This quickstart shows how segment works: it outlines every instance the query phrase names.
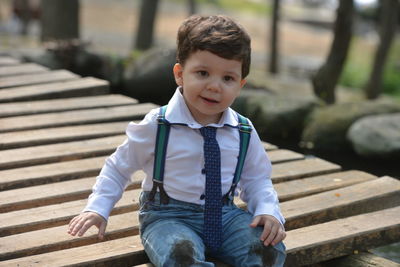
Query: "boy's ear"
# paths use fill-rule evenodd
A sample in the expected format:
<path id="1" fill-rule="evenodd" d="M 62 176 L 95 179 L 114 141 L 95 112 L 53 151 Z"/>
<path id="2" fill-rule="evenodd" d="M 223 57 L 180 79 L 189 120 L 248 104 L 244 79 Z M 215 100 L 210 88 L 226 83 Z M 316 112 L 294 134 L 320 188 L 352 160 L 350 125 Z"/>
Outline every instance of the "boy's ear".
<path id="1" fill-rule="evenodd" d="M 182 77 L 183 69 L 181 65 L 182 64 L 176 63 L 173 68 L 173 71 L 176 83 L 179 86 L 183 86 L 183 79 Z"/>
<path id="2" fill-rule="evenodd" d="M 240 82 L 240 87 L 243 88 L 243 87 L 246 83 L 247 81 L 244 79 L 243 78 Z"/>

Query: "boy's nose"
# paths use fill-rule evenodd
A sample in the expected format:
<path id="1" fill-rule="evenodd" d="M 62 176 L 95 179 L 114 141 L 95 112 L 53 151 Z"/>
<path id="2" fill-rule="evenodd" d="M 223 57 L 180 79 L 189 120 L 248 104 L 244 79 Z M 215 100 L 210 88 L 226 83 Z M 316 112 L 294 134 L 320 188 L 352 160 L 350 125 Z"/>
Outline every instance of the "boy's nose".
<path id="1" fill-rule="evenodd" d="M 207 89 L 213 91 L 217 92 L 219 91 L 221 87 L 219 86 L 221 86 L 219 82 L 219 81 L 216 80 L 218 79 L 212 79 L 212 81 L 211 79 L 207 85 Z"/>

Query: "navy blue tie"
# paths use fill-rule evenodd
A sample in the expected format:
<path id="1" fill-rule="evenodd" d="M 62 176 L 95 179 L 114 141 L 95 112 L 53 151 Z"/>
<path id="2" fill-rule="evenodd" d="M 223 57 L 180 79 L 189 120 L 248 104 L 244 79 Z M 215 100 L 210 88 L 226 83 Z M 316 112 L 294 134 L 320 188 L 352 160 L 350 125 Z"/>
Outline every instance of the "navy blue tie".
<path id="1" fill-rule="evenodd" d="M 204 147 L 205 169 L 206 176 L 205 197 L 204 224 L 204 228 L 203 232 L 204 236 L 204 242 L 207 247 L 215 252 L 221 246 L 222 240 L 222 202 L 221 179 L 221 158 L 219 146 L 216 137 L 216 132 L 217 128 L 211 127 L 202 127 L 200 131 L 204 139 Z"/>

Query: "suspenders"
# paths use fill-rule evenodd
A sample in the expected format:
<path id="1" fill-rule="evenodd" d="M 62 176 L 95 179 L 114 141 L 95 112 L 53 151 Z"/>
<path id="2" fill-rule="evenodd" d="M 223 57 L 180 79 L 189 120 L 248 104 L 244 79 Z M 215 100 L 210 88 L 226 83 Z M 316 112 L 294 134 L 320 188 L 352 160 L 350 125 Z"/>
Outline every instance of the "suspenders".
<path id="1" fill-rule="evenodd" d="M 153 201 L 158 187 L 160 194 L 160 203 L 164 204 L 168 204 L 169 198 L 163 187 L 164 170 L 166 154 L 170 129 L 170 123 L 165 118 L 165 116 L 167 105 L 161 107 L 157 118 L 158 124 L 155 151 L 155 155 L 153 171 L 153 186 L 148 199 L 149 201 Z M 249 144 L 252 129 L 247 118 L 237 113 L 239 123 L 238 127 L 240 138 L 240 146 L 238 160 L 236 167 L 232 184 L 230 189 L 223 198 L 224 202 L 232 201 L 233 199 L 236 187 L 240 179 Z"/>

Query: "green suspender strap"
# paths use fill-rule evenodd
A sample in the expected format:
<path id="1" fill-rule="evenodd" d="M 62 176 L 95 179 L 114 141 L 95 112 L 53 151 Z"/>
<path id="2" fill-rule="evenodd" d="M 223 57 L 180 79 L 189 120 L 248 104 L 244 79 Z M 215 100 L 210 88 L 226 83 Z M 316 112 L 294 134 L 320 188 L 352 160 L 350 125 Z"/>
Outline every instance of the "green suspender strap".
<path id="1" fill-rule="evenodd" d="M 252 128 L 248 121 L 248 119 L 238 113 L 237 112 L 238 122 L 239 122 L 238 126 L 240 138 L 240 144 L 238 160 L 235 171 L 231 188 L 230 189 L 224 197 L 225 202 L 226 201 L 233 201 L 233 198 L 235 193 L 236 187 L 240 179 L 244 164 L 249 145 L 251 134 Z"/>
<path id="2" fill-rule="evenodd" d="M 169 198 L 163 187 L 164 170 L 166 154 L 170 129 L 170 123 L 165 119 L 165 115 L 167 107 L 166 105 L 160 108 L 159 114 L 157 118 L 158 125 L 154 157 L 153 178 L 153 186 L 148 199 L 150 201 L 154 201 L 155 195 L 157 191 L 157 187 L 159 189 L 160 197 L 160 203 L 164 204 L 168 204 Z"/>

